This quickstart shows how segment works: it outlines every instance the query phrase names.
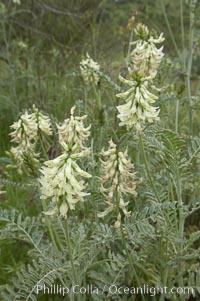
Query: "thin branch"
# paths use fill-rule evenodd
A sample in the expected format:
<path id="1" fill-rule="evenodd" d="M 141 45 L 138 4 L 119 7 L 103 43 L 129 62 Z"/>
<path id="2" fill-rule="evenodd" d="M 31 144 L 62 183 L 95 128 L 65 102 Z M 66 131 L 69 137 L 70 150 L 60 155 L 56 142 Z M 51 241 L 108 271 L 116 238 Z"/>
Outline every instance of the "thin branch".
<path id="1" fill-rule="evenodd" d="M 62 8 L 61 9 L 54 6 L 55 7 L 51 6 L 47 5 L 49 4 L 44 3 L 39 0 L 37 0 L 37 1 L 40 6 L 41 7 L 46 10 L 56 14 L 65 15 L 72 17 L 81 18 L 82 15 L 80 14 L 70 12 Z"/>

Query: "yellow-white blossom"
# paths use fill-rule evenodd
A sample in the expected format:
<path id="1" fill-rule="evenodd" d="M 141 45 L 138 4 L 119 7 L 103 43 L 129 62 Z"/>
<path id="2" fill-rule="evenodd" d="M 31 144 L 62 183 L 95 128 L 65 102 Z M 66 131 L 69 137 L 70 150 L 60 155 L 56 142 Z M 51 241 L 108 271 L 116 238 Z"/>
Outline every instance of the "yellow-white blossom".
<path id="1" fill-rule="evenodd" d="M 114 225 L 115 230 L 116 229 L 119 229 L 121 225 L 121 214 L 119 213 L 117 217 L 117 219 Z"/>
<path id="2" fill-rule="evenodd" d="M 43 133 L 48 136 L 51 136 L 53 132 L 52 131 L 51 125 L 51 121 L 49 117 L 46 115 L 45 115 L 34 106 L 33 105 L 33 109 L 35 116 L 37 124 L 38 131 L 42 132 Z"/>
<path id="3" fill-rule="evenodd" d="M 151 80 L 156 76 L 158 68 L 164 55 L 163 50 L 163 46 L 159 48 L 157 48 L 156 44 L 161 44 L 164 40 L 163 33 L 161 33 L 159 37 L 155 38 L 150 32 L 148 28 L 148 27 L 141 23 L 139 23 L 135 29 L 135 33 L 138 39 L 130 44 L 136 46 L 130 54 L 133 71 L 138 73 L 141 77 L 146 77 L 150 76 Z"/>
<path id="4" fill-rule="evenodd" d="M 135 33 L 137 37 L 141 40 L 142 40 L 146 39 L 149 35 L 149 30 L 147 26 L 141 23 L 138 23 L 135 29 L 134 30 Z"/>
<path id="5" fill-rule="evenodd" d="M 34 148 L 29 145 L 28 148 L 26 143 L 23 147 L 23 144 L 19 144 L 19 145 L 15 147 L 11 147 L 10 152 L 9 150 L 9 155 L 15 163 L 15 166 L 19 168 L 23 167 L 25 161 L 33 164 L 30 165 L 38 166 L 39 162 L 39 154 L 35 152 Z"/>
<path id="6" fill-rule="evenodd" d="M 20 42 L 19 40 L 17 44 L 19 48 L 23 49 L 27 49 L 28 47 L 28 46 L 25 42 L 21 40 Z"/>
<path id="7" fill-rule="evenodd" d="M 20 116 L 19 120 L 13 123 L 13 125 L 11 125 L 12 133 L 11 131 L 10 135 L 12 139 L 11 141 L 17 143 L 22 143 L 22 141 L 26 141 L 28 143 L 27 144 L 31 142 L 31 143 L 35 142 L 35 138 L 37 137 L 38 128 L 35 114 L 30 113 L 29 114 L 27 110 L 25 113 Z"/>
<path id="8" fill-rule="evenodd" d="M 80 151 L 81 151 L 87 155 L 88 155 L 88 149 L 84 145 L 85 140 L 87 140 L 90 134 L 90 131 L 91 125 L 87 127 L 84 126 L 84 121 L 87 117 L 87 115 L 81 116 L 82 117 L 76 116 L 74 116 L 75 108 L 75 106 L 71 108 L 71 113 L 70 118 L 65 119 L 64 122 L 60 125 L 57 124 L 59 140 L 60 144 L 62 145 L 66 152 L 71 151 L 72 153 L 76 153 Z"/>
<path id="9" fill-rule="evenodd" d="M 131 87 L 128 90 L 122 93 L 117 94 L 117 96 L 125 101 L 125 104 L 117 106 L 117 111 L 118 109 L 119 114 L 117 115 L 120 120 L 120 126 L 124 126 L 124 124 L 128 128 L 135 126 L 138 131 L 142 130 L 142 126 L 146 121 L 151 123 L 159 119 L 158 114 L 159 116 L 159 108 L 152 105 L 158 97 L 152 93 L 148 89 L 148 78 L 131 79 L 127 80 L 120 76 L 120 80 L 124 83 Z"/>
<path id="10" fill-rule="evenodd" d="M 42 176 L 39 181 L 41 185 L 41 198 L 51 200 L 54 205 L 53 209 L 46 212 L 46 214 L 51 215 L 60 215 L 66 218 L 67 216 L 68 209 L 75 209 L 75 205 L 80 201 L 84 200 L 83 198 L 89 194 L 83 191 L 86 187 L 85 183 L 81 178 L 89 178 L 92 176 L 81 169 L 78 165 L 68 154 L 65 153 L 52 160 L 46 161 L 41 169 Z"/>
<path id="11" fill-rule="evenodd" d="M 40 134 L 44 134 L 48 136 L 52 134 L 51 123 L 50 118 L 42 113 L 33 105 L 33 110 L 30 114 L 27 110 L 21 115 L 18 121 L 14 122 L 11 126 L 12 131 L 10 134 L 11 138 L 11 142 L 15 142 L 16 146 L 10 149 L 9 155 L 14 161 L 16 167 L 22 167 L 24 163 L 31 163 L 36 166 L 39 162 L 39 155 L 36 150 L 36 145 Z"/>
<path id="12" fill-rule="evenodd" d="M 25 111 L 25 113 L 21 115 L 18 121 L 14 122 L 11 126 L 12 131 L 10 135 L 12 139 L 11 141 L 19 144 L 20 143 L 28 144 L 26 145 L 33 144 L 38 138 L 38 131 L 40 131 L 46 134 L 46 135 L 50 135 L 52 134 L 51 123 L 49 117 L 43 114 L 34 106 L 33 107 L 33 113 L 29 113 L 28 111 Z"/>
<path id="13" fill-rule="evenodd" d="M 41 191 L 41 199 L 47 199 L 53 203 L 53 208 L 46 212 L 44 214 L 53 215 L 59 215 L 65 218 L 67 217 L 67 213 L 69 209 L 75 209 L 75 204 L 84 200 L 83 198 L 89 194 L 85 192 L 86 185 L 83 178 L 89 178 L 92 176 L 81 169 L 77 163 L 77 160 L 90 154 L 90 149 L 84 146 L 84 143 L 88 138 L 90 134 L 90 127 L 84 127 L 83 122 L 87 116 L 77 117 L 79 116 L 74 116 L 75 107 L 72 107 L 70 118 L 66 119 L 62 125 L 57 125 L 58 130 L 59 142 L 62 147 L 63 154 L 52 160 L 46 161 L 40 171 L 42 175 L 40 179 Z"/>
<path id="14" fill-rule="evenodd" d="M 152 82 L 156 75 L 159 66 L 164 55 L 163 51 L 163 47 L 157 48 L 156 45 L 164 41 L 163 34 L 162 34 L 157 38 L 149 31 L 148 27 L 141 23 L 139 23 L 136 27 L 134 31 L 138 39 L 130 44 L 135 45 L 135 49 L 131 53 L 131 65 L 128 71 L 129 71 L 127 79 L 126 79 L 121 76 L 119 77 L 121 82 L 129 86 L 128 90 L 118 94 L 116 96 L 124 100 L 124 104 L 117 106 L 119 114 L 117 115 L 120 120 L 120 127 L 125 125 L 128 129 L 135 127 L 139 133 L 142 129 L 143 125 L 147 122 L 150 123 L 159 120 L 159 108 L 153 106 L 158 97 L 149 90 L 159 90 L 154 86 Z"/>
<path id="15" fill-rule="evenodd" d="M 87 52 L 86 56 L 87 57 L 80 62 L 80 66 L 81 74 L 85 83 L 88 85 L 92 83 L 92 84 L 97 85 L 100 79 L 100 78 L 98 73 L 100 69 L 100 65 L 91 58 Z"/>
<path id="16" fill-rule="evenodd" d="M 101 161 L 101 174 L 100 181 L 101 185 L 100 188 L 100 192 L 104 195 L 106 199 L 107 209 L 97 215 L 102 218 L 112 211 L 116 211 L 119 217 L 120 212 L 129 217 L 131 212 L 128 212 L 127 209 L 129 202 L 124 202 L 124 198 L 128 193 L 135 196 L 137 195 L 136 188 L 135 174 L 134 170 L 134 166 L 128 157 L 127 149 L 125 152 L 118 151 L 116 143 L 115 145 L 112 140 L 109 142 L 109 146 L 108 151 L 102 150 L 101 155 L 106 159 Z"/>
<path id="17" fill-rule="evenodd" d="M 131 61 L 133 65 L 133 70 L 137 72 L 143 77 L 151 76 L 151 80 L 152 79 L 156 76 L 158 68 L 164 55 L 163 50 L 163 46 L 159 48 L 156 47 L 156 44 L 160 43 L 164 41 L 163 34 L 161 34 L 157 39 L 150 36 L 147 40 L 147 41 L 141 39 L 136 42 L 136 45 L 134 49 L 131 53 Z"/>

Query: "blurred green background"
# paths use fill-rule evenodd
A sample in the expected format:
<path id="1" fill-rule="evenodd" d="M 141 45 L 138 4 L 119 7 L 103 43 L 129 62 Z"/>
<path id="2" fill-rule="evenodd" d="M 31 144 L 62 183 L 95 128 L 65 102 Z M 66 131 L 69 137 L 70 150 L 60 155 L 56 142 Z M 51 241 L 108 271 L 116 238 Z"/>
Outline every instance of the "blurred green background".
<path id="1" fill-rule="evenodd" d="M 92 58 L 101 64 L 101 69 L 117 81 L 119 73 L 124 66 L 130 35 L 130 28 L 126 26 L 133 15 L 136 22 L 143 22 L 160 33 L 164 31 L 166 59 L 169 55 L 175 64 L 179 64 L 175 47 L 164 14 L 164 9 L 166 14 L 178 48 L 181 56 L 187 55 L 187 50 L 189 23 L 188 1 L 184 1 L 183 10 L 185 34 L 185 49 L 182 49 L 181 35 L 180 2 L 167 0 L 87 0 L 59 0 L 55 1 L 47 0 L 6 0 L 0 2 L 0 46 L 0 123 L 1 143 L 0 152 L 2 156 L 9 145 L 9 126 L 17 117 L 21 110 L 30 107 L 34 102 L 39 108 L 56 115 L 58 119 L 63 118 L 73 103 L 84 98 L 82 81 L 79 70 L 79 63 L 83 55 L 88 52 Z M 198 50 L 193 66 L 193 79 L 195 90 L 200 72 Z M 178 79 L 183 79 L 183 73 L 172 71 L 171 84 Z M 180 81 L 178 89 L 182 92 L 184 83 Z M 195 31 L 199 31 L 199 25 L 198 20 Z M 199 50 L 199 43 L 197 39 L 195 45 Z M 165 82 L 170 83 L 168 75 Z"/>

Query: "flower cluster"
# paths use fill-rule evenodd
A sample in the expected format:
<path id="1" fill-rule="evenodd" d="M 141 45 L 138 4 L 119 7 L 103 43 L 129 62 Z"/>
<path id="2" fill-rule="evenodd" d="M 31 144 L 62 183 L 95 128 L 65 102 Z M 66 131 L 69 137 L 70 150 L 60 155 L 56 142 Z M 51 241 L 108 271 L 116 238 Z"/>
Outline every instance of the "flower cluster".
<path id="1" fill-rule="evenodd" d="M 60 125 L 57 124 L 59 140 L 60 144 L 64 147 L 67 152 L 69 148 L 71 152 L 79 152 L 80 157 L 80 153 L 84 153 L 88 154 L 88 150 L 89 149 L 84 146 L 84 141 L 87 140 L 90 135 L 90 130 L 91 126 L 85 127 L 84 126 L 84 121 L 87 117 L 87 115 L 81 116 L 82 117 L 76 116 L 74 116 L 75 106 L 71 108 L 71 111 L 70 118 L 65 119 L 63 123 Z"/>
<path id="2" fill-rule="evenodd" d="M 130 87 L 127 91 L 117 94 L 117 97 L 122 98 L 125 102 L 125 104 L 117 106 L 117 110 L 119 111 L 118 117 L 120 120 L 120 126 L 126 125 L 127 128 L 136 127 L 137 131 L 141 131 L 143 125 L 146 121 L 150 123 L 159 120 L 159 108 L 152 106 L 152 105 L 158 97 L 149 91 L 149 89 L 153 88 L 152 81 L 156 76 L 158 68 L 164 55 L 162 51 L 164 47 L 158 48 L 155 45 L 164 41 L 163 34 L 161 34 L 158 38 L 154 38 L 150 33 L 148 28 L 142 24 L 138 24 L 135 30 L 135 34 L 139 39 L 132 43 L 135 47 L 131 54 L 131 66 L 129 69 L 129 78 L 125 79 L 120 76 L 120 81 Z"/>
<path id="3" fill-rule="evenodd" d="M 17 143 L 17 146 L 11 148 L 9 154 L 11 158 L 15 161 L 17 167 L 22 167 L 25 161 L 28 157 L 32 162 L 37 164 L 39 155 L 36 150 L 36 145 L 40 135 L 44 134 L 48 136 L 52 135 L 51 123 L 50 118 L 42 113 L 33 105 L 33 110 L 30 114 L 28 111 L 21 115 L 18 121 L 14 122 L 11 126 L 12 131 L 10 134 L 11 138 L 11 142 Z"/>
<path id="4" fill-rule="evenodd" d="M 147 27 L 142 24 L 138 24 L 138 25 L 135 30 L 136 35 L 140 38 L 140 39 L 132 43 L 134 45 L 135 43 L 135 48 L 131 53 L 131 61 L 133 65 L 133 70 L 137 72 L 141 77 L 145 77 L 150 76 L 151 78 L 152 79 L 156 77 L 157 71 L 158 68 L 164 55 L 163 50 L 163 46 L 159 48 L 156 47 L 156 44 L 162 43 L 164 41 L 163 34 L 162 34 L 157 38 L 152 37 L 154 36 L 149 35 L 149 31 Z"/>
<path id="5" fill-rule="evenodd" d="M 119 105 L 117 108 L 119 112 L 118 117 L 121 121 L 119 125 L 121 126 L 126 125 L 128 129 L 135 125 L 137 131 L 141 131 L 141 124 L 147 121 L 151 123 L 159 119 L 158 114 L 159 116 L 159 109 L 151 105 L 157 100 L 157 96 L 151 93 L 148 89 L 148 80 L 145 78 L 141 79 L 139 86 L 137 80 L 133 79 L 127 80 L 121 77 L 119 78 L 130 87 L 126 92 L 117 94 L 117 98 L 118 97 L 126 101 L 125 105 Z"/>
<path id="6" fill-rule="evenodd" d="M 40 171 L 41 171 L 42 175 L 39 181 L 41 185 L 41 198 L 44 199 L 50 200 L 52 204 L 52 208 L 44 214 L 55 216 L 53 215 L 59 215 L 67 219 L 67 213 L 69 209 L 75 209 L 75 204 L 84 200 L 83 198 L 89 194 L 83 191 L 86 187 L 86 182 L 81 178 L 89 178 L 92 176 L 81 169 L 77 163 L 77 160 L 81 157 L 88 156 L 90 150 L 84 146 L 84 141 L 88 138 L 90 133 L 89 131 L 90 127 L 84 127 L 83 121 L 87 116 L 78 117 L 74 116 L 75 106 L 71 110 L 71 114 L 70 118 L 66 119 L 62 125 L 57 125 L 59 140 L 63 150 L 63 154 L 52 160 L 46 161 Z"/>
<path id="7" fill-rule="evenodd" d="M 35 138 L 37 137 L 37 133 L 38 129 L 37 126 L 37 122 L 35 114 L 30 113 L 30 115 L 27 110 L 25 113 L 20 116 L 19 120 L 13 123 L 10 128 L 12 129 L 12 132 L 10 133 L 11 139 L 12 137 L 11 142 L 14 142 L 19 144 L 23 144 L 28 146 L 34 144 Z"/>
<path id="8" fill-rule="evenodd" d="M 91 84 L 97 85 L 100 79 L 99 75 L 100 65 L 91 58 L 87 52 L 86 57 L 86 59 L 84 59 L 80 62 L 80 66 L 81 74 L 85 83 L 88 85 Z"/>
<path id="9" fill-rule="evenodd" d="M 136 188 L 135 174 L 134 170 L 134 166 L 128 157 L 127 150 L 123 153 L 123 152 L 117 150 L 117 145 L 111 140 L 109 142 L 109 146 L 108 151 L 102 150 L 101 155 L 106 159 L 101 161 L 101 175 L 100 182 L 101 184 L 100 189 L 101 193 L 105 196 L 108 207 L 106 210 L 98 214 L 99 217 L 105 217 L 108 213 L 113 211 L 117 212 L 117 220 L 114 227 L 118 228 L 120 225 L 121 217 L 121 213 L 128 217 L 129 217 L 131 212 L 126 210 L 129 203 L 124 201 L 124 195 L 130 194 L 135 196 L 137 195 Z"/>
<path id="10" fill-rule="evenodd" d="M 139 39 L 140 40 L 144 40 L 148 38 L 149 34 L 149 30 L 147 26 L 141 23 L 138 23 L 135 29 L 134 30 L 134 31 L 136 35 Z"/>
<path id="11" fill-rule="evenodd" d="M 53 205 L 56 205 L 53 209 L 45 213 L 48 215 L 60 215 L 66 218 L 67 216 L 68 209 L 75 209 L 75 204 L 80 201 L 83 201 L 83 197 L 89 194 L 84 192 L 85 186 L 86 188 L 84 181 L 80 178 L 90 178 L 91 176 L 86 172 L 82 170 L 72 158 L 69 154 L 64 153 L 55 159 L 48 161 L 44 162 L 44 167 L 42 167 L 41 172 L 44 175 L 40 178 L 41 190 L 41 199 L 51 199 Z"/>

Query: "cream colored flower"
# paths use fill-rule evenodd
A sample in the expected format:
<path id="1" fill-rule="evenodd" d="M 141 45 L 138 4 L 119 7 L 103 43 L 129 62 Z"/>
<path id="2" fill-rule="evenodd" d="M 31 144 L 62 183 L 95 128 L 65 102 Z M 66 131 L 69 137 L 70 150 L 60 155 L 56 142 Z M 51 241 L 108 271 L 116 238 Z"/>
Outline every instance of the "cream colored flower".
<path id="1" fill-rule="evenodd" d="M 8 154 L 13 160 L 15 164 L 15 167 L 23 167 L 23 165 L 27 167 L 29 165 L 35 168 L 39 165 L 39 154 L 36 149 L 37 143 L 39 139 L 40 134 L 52 135 L 51 123 L 50 118 L 42 113 L 33 105 L 33 113 L 26 112 L 20 116 L 19 120 L 15 122 L 11 126 L 12 132 L 10 133 L 11 141 L 17 144 L 17 146 L 11 148 Z"/>
<path id="2" fill-rule="evenodd" d="M 10 128 L 13 130 L 10 134 L 10 135 L 12 139 L 11 141 L 19 144 L 20 143 L 25 142 L 30 143 L 30 142 L 34 143 L 37 136 L 38 129 L 37 122 L 35 116 L 35 114 L 29 114 L 27 110 L 25 113 L 21 115 L 18 121 L 13 123 Z"/>
<path id="3" fill-rule="evenodd" d="M 147 122 L 150 123 L 159 120 L 159 108 L 153 106 L 158 97 L 149 90 L 155 90 L 155 87 L 152 82 L 156 75 L 159 66 L 164 55 L 163 51 L 163 47 L 157 48 L 156 45 L 164 41 L 163 34 L 161 34 L 158 38 L 154 38 L 149 31 L 149 29 L 143 24 L 139 23 L 135 30 L 135 34 L 139 39 L 131 43 L 136 48 L 131 53 L 131 61 L 132 65 L 130 65 L 128 78 L 119 77 L 121 82 L 129 86 L 127 91 L 117 94 L 116 96 L 124 100 L 124 104 L 117 106 L 119 114 L 117 115 L 120 120 L 120 127 L 125 125 L 128 129 L 135 127 L 139 133 L 142 129 L 143 125 Z"/>
<path id="4" fill-rule="evenodd" d="M 129 217 L 131 213 L 127 211 L 127 207 L 130 202 L 124 202 L 124 198 L 128 193 L 135 196 L 137 195 L 136 188 L 135 174 L 134 170 L 134 166 L 128 157 L 127 149 L 125 152 L 118 151 L 117 146 L 111 141 L 109 142 L 109 146 L 108 151 L 102 150 L 101 155 L 106 159 L 101 161 L 101 173 L 100 184 L 101 182 L 100 190 L 106 199 L 106 203 L 108 207 L 105 211 L 98 214 L 99 217 L 103 217 L 107 215 L 110 211 L 116 210 L 119 215 L 120 211 L 127 217 Z"/>
<path id="5" fill-rule="evenodd" d="M 80 66 L 81 74 L 83 78 L 85 83 L 88 85 L 91 83 L 97 85 L 100 79 L 99 75 L 98 73 L 100 69 L 100 65 L 92 59 L 91 58 L 87 52 L 86 57 L 86 59 L 84 59 L 80 62 Z"/>
<path id="6" fill-rule="evenodd" d="M 134 30 L 135 33 L 137 37 L 139 37 L 140 40 L 142 40 L 146 39 L 149 35 L 149 30 L 147 26 L 141 23 L 140 24 L 139 22 Z"/>
<path id="7" fill-rule="evenodd" d="M 39 130 L 43 133 L 47 135 L 52 135 L 51 122 L 49 118 L 49 117 L 43 114 L 33 105 L 33 113 L 28 113 L 28 111 L 25 111 L 25 113 L 21 115 L 18 121 L 13 123 L 13 125 L 11 125 L 11 129 L 13 130 L 10 134 L 10 135 L 12 139 L 11 141 L 19 144 L 21 143 L 29 145 L 30 144 L 34 144 L 35 142 L 38 138 L 38 132 Z"/>
<path id="8" fill-rule="evenodd" d="M 152 79 L 156 76 L 158 68 L 164 55 L 163 50 L 163 46 L 159 48 L 156 47 L 156 44 L 161 44 L 164 40 L 163 34 L 162 32 L 158 38 L 153 37 L 149 31 L 149 29 L 144 24 L 140 23 L 139 23 L 134 31 L 136 35 L 139 39 L 133 42 L 131 42 L 131 45 L 135 45 L 135 47 L 130 56 L 132 65 L 133 71 L 138 73 L 141 77 L 146 77 L 150 76 L 152 81 Z"/>
<path id="9" fill-rule="evenodd" d="M 58 130 L 59 142 L 62 147 L 63 154 L 52 160 L 46 161 L 40 171 L 42 175 L 40 179 L 41 191 L 41 198 L 50 200 L 55 207 L 44 213 L 48 215 L 59 215 L 67 219 L 67 213 L 69 209 L 73 210 L 78 202 L 83 201 L 84 197 L 89 194 L 85 192 L 86 184 L 82 178 L 89 178 L 92 176 L 80 168 L 76 161 L 81 158 L 89 155 L 90 149 L 84 146 L 84 143 L 88 138 L 90 134 L 90 127 L 85 127 L 83 122 L 87 116 L 77 117 L 79 116 L 74 116 L 75 107 L 72 106 L 70 118 L 66 119 L 62 125 L 57 125 Z"/>
<path id="10" fill-rule="evenodd" d="M 22 41 L 18 41 L 17 46 L 18 44 L 19 48 L 23 49 L 27 49 L 28 47 L 28 46 L 25 42 L 21 40 Z"/>
<path id="11" fill-rule="evenodd" d="M 21 144 L 15 147 L 11 147 L 10 152 L 9 150 L 9 155 L 15 163 L 15 166 L 18 167 L 23 167 L 23 165 L 26 165 L 25 162 L 28 164 L 28 162 L 34 164 L 36 167 L 39 163 L 39 154 L 35 153 L 35 152 L 34 148 L 30 147 L 27 147 L 27 145 L 24 146 Z"/>
<path id="12" fill-rule="evenodd" d="M 41 198 L 51 200 L 55 206 L 53 210 L 47 211 L 46 214 L 50 215 L 54 215 L 58 214 L 66 218 L 69 209 L 74 210 L 77 203 L 81 201 L 82 202 L 84 201 L 84 197 L 88 195 L 88 193 L 84 192 L 86 185 L 82 178 L 89 178 L 92 176 L 81 169 L 75 161 L 71 159 L 71 157 L 67 153 L 61 155 L 54 160 L 46 161 L 40 171 L 42 175 L 39 181 L 41 185 Z"/>
<path id="13" fill-rule="evenodd" d="M 137 41 L 136 44 L 135 48 L 131 53 L 131 61 L 133 65 L 133 70 L 137 72 L 143 77 L 151 76 L 151 80 L 152 79 L 156 76 L 158 68 L 164 56 L 163 50 L 163 46 L 159 48 L 157 48 L 155 44 L 160 43 L 164 41 L 163 35 L 162 33 L 158 39 L 151 37 L 146 41 L 142 40 Z"/>
<path id="14" fill-rule="evenodd" d="M 117 217 L 117 219 L 114 225 L 115 230 L 116 229 L 119 229 L 121 225 L 121 214 L 119 213 Z"/>
<path id="15" fill-rule="evenodd" d="M 76 153 L 81 152 L 87 156 L 89 152 L 89 149 L 84 146 L 84 142 L 89 138 L 91 125 L 87 127 L 84 126 L 84 121 L 87 117 L 87 115 L 81 116 L 82 117 L 76 116 L 74 116 L 75 109 L 75 105 L 73 108 L 72 106 L 70 118 L 65 119 L 63 123 L 64 124 L 59 125 L 57 124 L 59 140 L 60 143 L 65 150 L 67 152 L 71 151 L 72 153 Z"/>
<path id="16" fill-rule="evenodd" d="M 117 115 L 120 120 L 120 126 L 124 126 L 124 124 L 128 128 L 135 126 L 138 131 L 142 130 L 142 126 L 146 121 L 152 123 L 155 121 L 159 120 L 159 108 L 152 105 L 158 97 L 152 93 L 148 89 L 148 82 L 146 78 L 141 78 L 138 80 L 127 80 L 121 77 L 120 76 L 121 81 L 125 83 L 131 87 L 125 92 L 117 94 L 117 96 L 125 101 L 125 104 L 117 106 L 117 111 L 118 109 L 119 114 Z"/>
<path id="17" fill-rule="evenodd" d="M 33 109 L 35 116 L 37 124 L 38 130 L 45 134 L 45 135 L 50 136 L 51 136 L 53 132 L 52 131 L 51 122 L 50 118 L 46 115 L 45 115 L 41 112 L 33 105 Z"/>

